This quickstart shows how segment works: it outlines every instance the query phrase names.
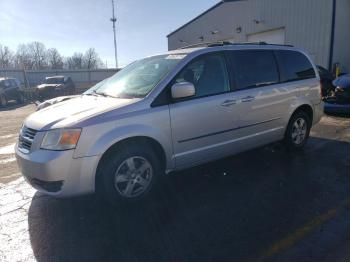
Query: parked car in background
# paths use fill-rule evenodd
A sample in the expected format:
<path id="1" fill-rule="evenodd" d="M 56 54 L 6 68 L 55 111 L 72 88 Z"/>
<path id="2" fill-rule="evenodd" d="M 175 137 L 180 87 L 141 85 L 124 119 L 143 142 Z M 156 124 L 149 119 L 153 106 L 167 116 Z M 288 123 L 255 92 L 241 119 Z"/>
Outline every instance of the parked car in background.
<path id="1" fill-rule="evenodd" d="M 346 75 L 343 75 L 339 77 L 333 81 L 333 86 L 335 86 L 334 90 L 333 95 L 326 97 L 325 98 L 325 112 L 327 113 L 338 114 L 350 114 L 350 74 Z"/>
<path id="2" fill-rule="evenodd" d="M 23 103 L 24 101 L 24 95 L 21 89 L 19 80 L 14 78 L 0 78 L 0 107 L 6 107 L 9 101 L 14 100 L 18 102 L 16 103 Z"/>
<path id="3" fill-rule="evenodd" d="M 333 81 L 333 85 L 336 86 L 335 89 L 335 96 L 339 103 L 348 104 L 350 104 L 350 74 L 346 75 L 344 75 L 339 77 L 335 80 Z"/>
<path id="4" fill-rule="evenodd" d="M 325 97 L 333 95 L 335 90 L 335 85 L 334 87 L 333 82 L 334 78 L 332 73 L 328 70 L 321 66 L 317 65 L 317 67 L 320 77 L 321 80 L 322 96 Z"/>
<path id="5" fill-rule="evenodd" d="M 43 83 L 37 86 L 35 90 L 36 95 L 38 100 L 42 101 L 48 99 L 60 96 L 73 95 L 75 94 L 75 85 L 71 78 L 70 77 L 60 76 L 55 76 L 51 77 L 46 77 Z"/>
<path id="6" fill-rule="evenodd" d="M 234 45 L 222 43 L 200 48 L 175 50 L 161 55 L 153 56 L 134 62 L 110 78 L 100 83 L 80 96 L 48 106 L 29 116 L 24 122 L 15 151 L 21 172 L 32 186 L 47 194 L 58 197 L 64 197 L 96 192 L 114 204 L 131 203 L 146 198 L 160 185 L 160 175 L 198 165 L 274 142 L 283 140 L 290 150 L 302 149 L 308 140 L 310 130 L 314 124 L 318 123 L 323 113 L 319 75 L 316 67 L 304 51 L 288 46 L 266 45 Z"/>

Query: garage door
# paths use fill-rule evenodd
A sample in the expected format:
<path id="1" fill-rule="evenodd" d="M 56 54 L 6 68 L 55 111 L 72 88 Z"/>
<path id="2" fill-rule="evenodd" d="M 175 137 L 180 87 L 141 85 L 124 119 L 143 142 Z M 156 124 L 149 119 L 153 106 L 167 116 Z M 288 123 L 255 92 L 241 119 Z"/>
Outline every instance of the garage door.
<path id="1" fill-rule="evenodd" d="M 252 34 L 247 36 L 247 41 L 250 42 L 265 42 L 271 44 L 285 44 L 285 29 L 283 28 L 284 29 L 279 29 L 267 31 L 259 33 Z"/>

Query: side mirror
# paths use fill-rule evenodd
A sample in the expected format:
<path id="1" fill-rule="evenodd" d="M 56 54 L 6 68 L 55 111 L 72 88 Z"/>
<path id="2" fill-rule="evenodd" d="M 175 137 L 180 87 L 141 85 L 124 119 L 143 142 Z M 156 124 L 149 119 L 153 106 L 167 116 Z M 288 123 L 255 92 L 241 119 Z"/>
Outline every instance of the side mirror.
<path id="1" fill-rule="evenodd" d="M 178 99 L 190 97 L 195 95 L 195 88 L 193 84 L 189 82 L 180 82 L 182 83 L 177 83 L 172 86 L 171 90 L 172 98 L 174 99 Z"/>

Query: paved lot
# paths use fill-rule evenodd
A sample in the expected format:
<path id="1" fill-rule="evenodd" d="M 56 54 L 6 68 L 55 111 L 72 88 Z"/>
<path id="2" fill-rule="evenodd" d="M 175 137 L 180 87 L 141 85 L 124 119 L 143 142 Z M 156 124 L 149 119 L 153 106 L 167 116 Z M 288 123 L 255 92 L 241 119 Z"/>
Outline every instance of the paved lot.
<path id="1" fill-rule="evenodd" d="M 313 129 L 311 138 L 304 152 L 293 154 L 287 152 L 278 144 L 251 151 L 168 177 L 164 183 L 164 193 L 156 200 L 151 201 L 144 206 L 113 210 L 98 201 L 92 196 L 62 200 L 56 200 L 38 193 L 27 185 L 19 175 L 13 156 L 13 145 L 24 117 L 35 110 L 33 105 L 18 107 L 14 106 L 6 111 L 0 111 L 0 261 L 187 261 L 350 261 L 350 118 L 324 117 L 319 125 Z"/>

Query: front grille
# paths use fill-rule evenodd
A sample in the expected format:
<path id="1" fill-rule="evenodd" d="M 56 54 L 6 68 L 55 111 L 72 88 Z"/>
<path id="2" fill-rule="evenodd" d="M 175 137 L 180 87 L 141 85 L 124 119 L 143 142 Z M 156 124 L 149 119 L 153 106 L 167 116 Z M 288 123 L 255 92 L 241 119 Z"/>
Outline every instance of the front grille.
<path id="1" fill-rule="evenodd" d="M 19 141 L 18 146 L 21 151 L 28 154 L 32 146 L 33 141 L 37 132 L 36 130 L 23 126 L 20 132 Z"/>

